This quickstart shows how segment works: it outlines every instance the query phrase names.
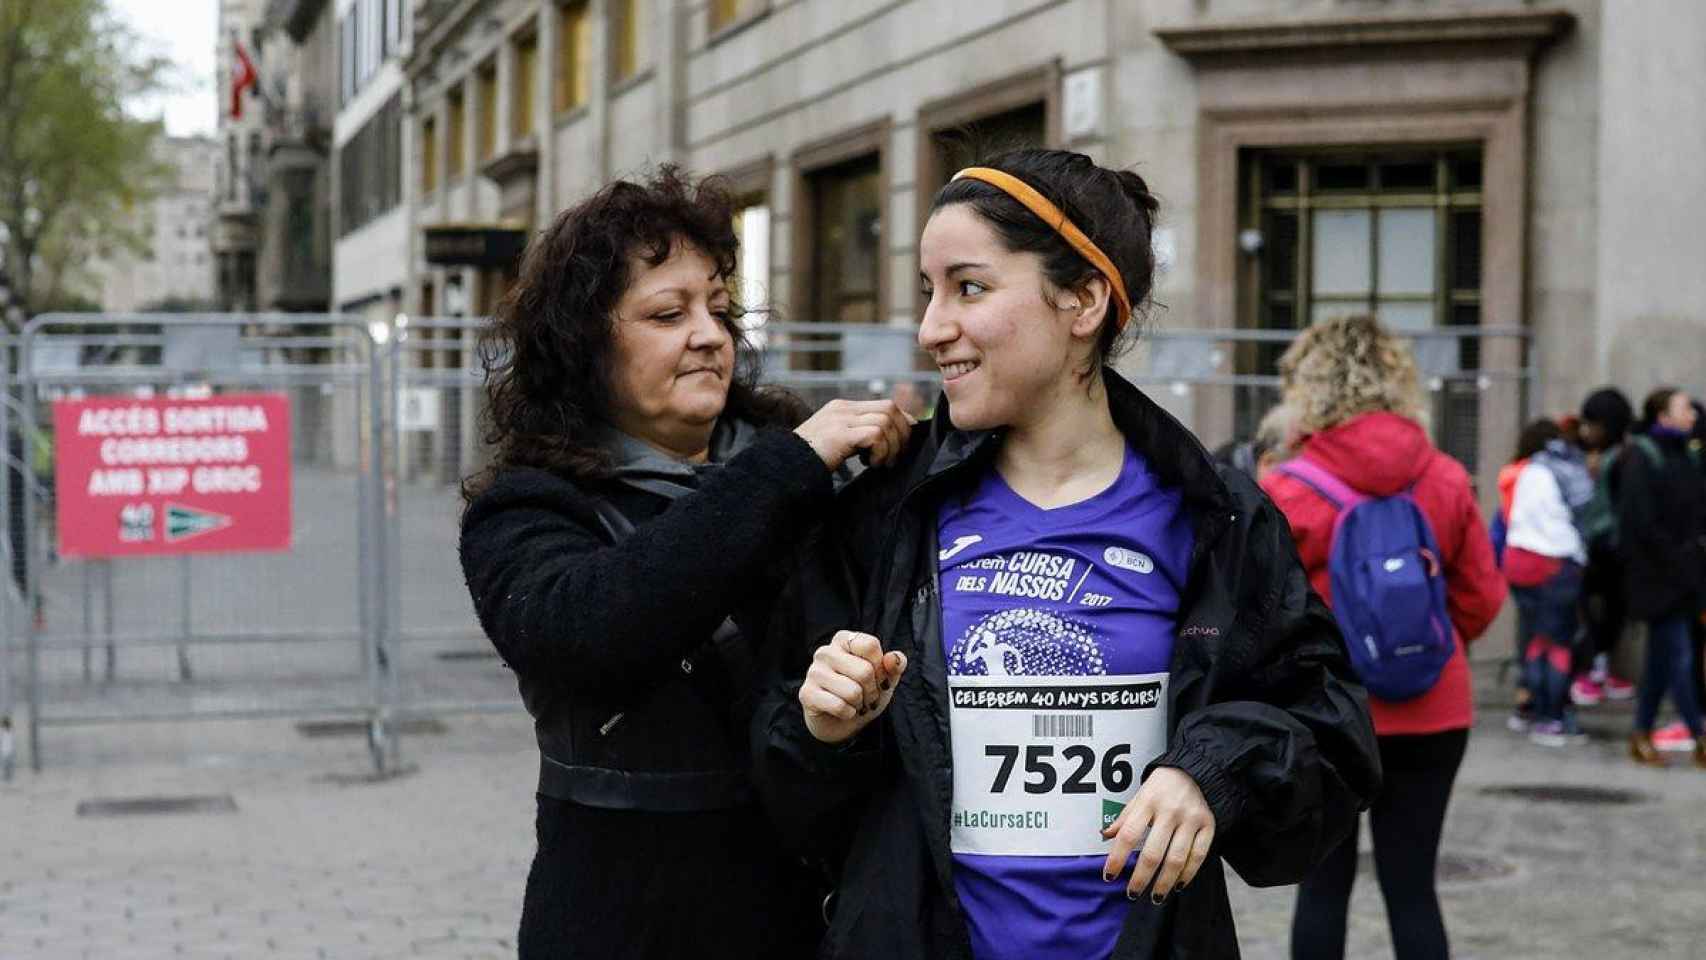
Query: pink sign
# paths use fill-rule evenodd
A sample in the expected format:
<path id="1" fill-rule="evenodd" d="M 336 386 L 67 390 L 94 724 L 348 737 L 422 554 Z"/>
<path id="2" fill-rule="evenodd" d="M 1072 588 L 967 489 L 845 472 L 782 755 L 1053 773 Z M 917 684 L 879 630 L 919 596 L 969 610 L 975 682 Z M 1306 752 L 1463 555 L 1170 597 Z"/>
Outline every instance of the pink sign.
<path id="1" fill-rule="evenodd" d="M 55 401 L 54 412 L 57 517 L 61 555 L 107 557 L 188 553 L 289 550 L 291 543 L 291 478 L 289 404 L 282 392 L 187 400 L 108 397 Z"/>

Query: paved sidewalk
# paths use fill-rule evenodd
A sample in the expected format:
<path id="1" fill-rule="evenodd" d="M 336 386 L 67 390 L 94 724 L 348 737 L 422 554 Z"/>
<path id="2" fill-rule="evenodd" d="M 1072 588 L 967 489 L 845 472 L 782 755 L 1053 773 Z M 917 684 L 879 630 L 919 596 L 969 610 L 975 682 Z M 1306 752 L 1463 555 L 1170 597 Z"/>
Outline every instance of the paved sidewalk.
<path id="1" fill-rule="evenodd" d="M 0 958 L 293 957 L 378 958 L 510 957 L 527 863 L 531 855 L 533 755 L 529 722 L 517 716 L 447 718 L 445 734 L 413 737 L 405 745 L 417 773 L 384 783 L 361 782 L 369 767 L 364 739 L 305 739 L 283 721 L 56 730 L 54 767 L 0 786 Z M 1612 706 L 1586 716 L 1598 739 L 1570 751 L 1546 750 L 1503 730 L 1503 712 L 1484 707 L 1448 823 L 1445 854 L 1503 875 L 1441 886 L 1456 957 L 1474 960 L 1706 957 L 1700 870 L 1706 862 L 1706 771 L 1639 771 L 1621 756 L 1628 708 Z M 1237 886 L 1233 898 L 1247 958 L 1284 959 L 1292 896 L 1290 889 L 1259 891 Z M 223 794 L 235 801 L 235 812 L 92 819 L 77 817 L 78 803 L 95 798 Z M 1639 791 L 1646 801 L 1617 807 L 1540 803 L 1487 794 L 1484 787 L 1563 784 Z M 1350 957 L 1391 956 L 1377 890 L 1366 873 L 1354 893 Z"/>

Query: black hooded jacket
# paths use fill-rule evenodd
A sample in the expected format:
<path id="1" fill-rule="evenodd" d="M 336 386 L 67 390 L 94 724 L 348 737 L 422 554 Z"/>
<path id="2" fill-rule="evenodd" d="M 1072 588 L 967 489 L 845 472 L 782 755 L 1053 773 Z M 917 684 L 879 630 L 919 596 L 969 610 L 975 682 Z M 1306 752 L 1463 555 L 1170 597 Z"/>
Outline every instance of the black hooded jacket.
<path id="1" fill-rule="evenodd" d="M 896 960 L 971 957 L 969 936 L 952 880 L 950 837 L 953 774 L 936 558 L 936 508 L 992 467 L 1000 435 L 952 430 L 945 400 L 895 468 L 866 472 L 844 491 L 817 547 L 773 619 L 774 683 L 760 700 L 753 727 L 757 783 L 772 816 L 803 850 L 839 865 L 838 893 L 821 957 Z M 1179 489 L 1196 533 L 1170 667 L 1168 749 L 1144 770 L 1175 766 L 1195 779 L 1216 819 L 1214 853 L 1191 884 L 1156 907 L 1143 897 L 1131 906 L 1113 956 L 1120 958 L 1225 958 L 1239 955 L 1221 860 L 1257 886 L 1296 883 L 1351 830 L 1380 785 L 1378 752 L 1364 693 L 1353 675 L 1336 622 L 1305 580 L 1286 521 L 1249 478 L 1229 468 L 1217 468 L 1193 435 L 1132 386 L 1107 370 L 1108 399 L 1118 428 L 1165 484 Z M 813 650 L 838 629 L 862 629 L 908 655 L 909 665 L 884 716 L 845 746 L 822 745 L 807 732 L 796 694 Z"/>
<path id="2" fill-rule="evenodd" d="M 1619 548 L 1623 562 L 1629 615 L 1638 619 L 1653 620 L 1676 615 L 1692 619 L 1706 606 L 1706 483 L 1697 454 L 1690 454 L 1688 438 L 1649 436 L 1632 439 L 1617 460 L 1617 504 Z M 1645 449 L 1660 454 L 1656 460 Z"/>

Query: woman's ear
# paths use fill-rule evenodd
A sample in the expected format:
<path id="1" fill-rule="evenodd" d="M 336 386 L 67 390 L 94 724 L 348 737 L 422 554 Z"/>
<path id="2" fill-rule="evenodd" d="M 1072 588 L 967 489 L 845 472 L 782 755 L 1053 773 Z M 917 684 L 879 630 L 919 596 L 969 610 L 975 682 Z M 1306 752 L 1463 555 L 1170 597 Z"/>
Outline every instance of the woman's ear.
<path id="1" fill-rule="evenodd" d="M 1071 326 L 1073 336 L 1086 339 L 1094 338 L 1098 335 L 1104 320 L 1112 321 L 1111 285 L 1099 271 L 1064 298 L 1063 303 L 1073 303 L 1077 312 Z"/>

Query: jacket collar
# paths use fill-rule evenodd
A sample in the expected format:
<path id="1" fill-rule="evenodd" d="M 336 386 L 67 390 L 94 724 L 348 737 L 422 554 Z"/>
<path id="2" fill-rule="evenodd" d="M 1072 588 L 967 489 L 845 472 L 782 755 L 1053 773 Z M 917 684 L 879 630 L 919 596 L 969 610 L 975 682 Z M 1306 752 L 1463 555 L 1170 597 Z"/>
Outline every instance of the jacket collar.
<path id="1" fill-rule="evenodd" d="M 1102 368 L 1111 413 L 1116 426 L 1164 484 L 1179 489 L 1186 503 L 1195 508 L 1225 509 L 1234 503 L 1232 494 L 1214 466 L 1211 457 L 1194 434 L 1111 367 Z M 940 396 L 924 443 L 910 466 L 905 487 L 908 499 L 921 487 L 971 464 L 992 460 L 1006 431 L 1002 429 L 975 431 L 953 429 L 946 393 Z"/>

